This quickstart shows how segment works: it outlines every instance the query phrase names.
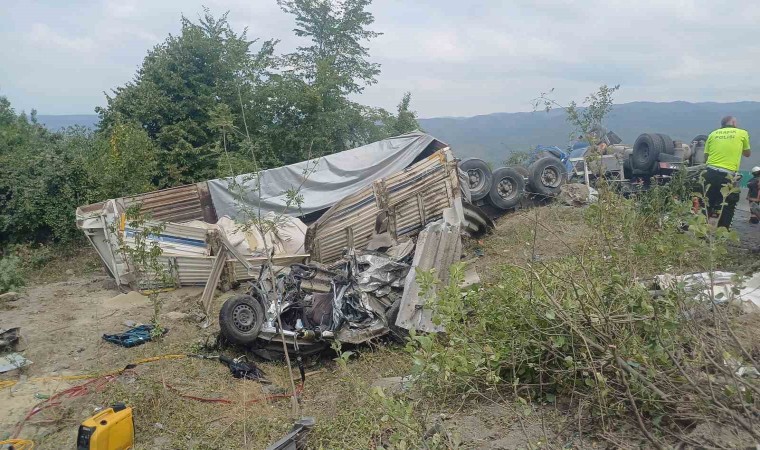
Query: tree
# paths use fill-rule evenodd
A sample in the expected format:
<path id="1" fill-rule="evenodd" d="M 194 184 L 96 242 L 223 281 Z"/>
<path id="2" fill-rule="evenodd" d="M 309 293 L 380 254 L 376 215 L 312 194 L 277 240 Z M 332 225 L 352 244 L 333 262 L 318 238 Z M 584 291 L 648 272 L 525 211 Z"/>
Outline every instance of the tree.
<path id="1" fill-rule="evenodd" d="M 283 72 L 271 78 L 267 87 L 269 91 L 268 100 L 276 105 L 277 118 L 256 141 L 268 145 L 276 144 L 284 164 L 308 158 L 341 151 L 386 137 L 380 124 L 388 113 L 382 110 L 364 106 L 349 100 L 348 95 L 361 93 L 365 86 L 375 83 L 380 66 L 368 60 L 368 50 L 363 43 L 381 34 L 367 29 L 374 21 L 372 14 L 366 11 L 370 0 L 349 0 L 338 2 L 323 0 L 279 0 L 282 10 L 294 15 L 296 20 L 295 35 L 312 40 L 310 45 L 298 47 L 295 52 L 282 57 Z"/>
<path id="2" fill-rule="evenodd" d="M 294 71 L 303 77 L 305 81 L 342 96 L 363 92 L 364 86 L 376 83 L 376 77 L 380 72 L 379 64 L 370 62 L 367 48 L 361 44 L 382 34 L 367 29 L 374 21 L 373 15 L 366 10 L 372 0 L 345 0 L 338 2 L 327 0 L 277 0 L 283 10 L 295 16 L 297 27 L 293 30 L 297 36 L 311 39 L 311 45 L 298 47 L 296 52 L 285 56 L 285 60 L 289 63 Z"/>
<path id="3" fill-rule="evenodd" d="M 397 107 L 397 116 L 389 116 L 385 121 L 386 133 L 390 136 L 395 136 L 411 132 L 420 129 L 417 119 L 417 113 L 411 110 L 410 111 L 411 93 L 407 91 L 403 96 L 401 101 Z"/>
<path id="4" fill-rule="evenodd" d="M 231 112 L 235 126 L 242 129 L 241 104 L 249 104 L 256 84 L 266 77 L 273 64 L 274 41 L 266 41 L 255 54 L 251 48 L 255 41 L 247 40 L 246 31 L 237 35 L 229 25 L 226 13 L 217 19 L 206 9 L 204 15 L 197 24 L 183 17 L 180 36 L 170 36 L 147 55 L 134 80 L 114 90 L 112 96 L 107 96 L 107 107 L 97 110 L 101 117 L 100 129 L 106 129 L 121 121 L 138 123 L 156 143 L 160 149 L 158 157 L 159 174 L 154 181 L 160 188 L 212 178 L 218 174 L 219 153 L 212 151 L 218 136 L 211 122 L 211 112 L 220 104 L 226 105 Z M 234 134 L 230 136 L 230 151 L 239 151 L 240 140 Z"/>
<path id="5" fill-rule="evenodd" d="M 95 177 L 92 195 L 99 200 L 139 194 L 153 189 L 152 181 L 157 175 L 156 147 L 146 132 L 136 124 L 117 121 L 107 130 L 101 131 L 94 143 L 94 150 L 88 158 L 88 171 Z"/>

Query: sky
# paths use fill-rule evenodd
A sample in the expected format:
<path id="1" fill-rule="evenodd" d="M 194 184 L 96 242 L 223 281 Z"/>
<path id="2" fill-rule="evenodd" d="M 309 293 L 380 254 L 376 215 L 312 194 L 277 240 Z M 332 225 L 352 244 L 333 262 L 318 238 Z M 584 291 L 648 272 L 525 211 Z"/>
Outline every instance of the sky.
<path id="1" fill-rule="evenodd" d="M 412 106 L 421 117 L 468 116 L 498 112 L 530 111 L 532 100 L 549 89 L 560 103 L 582 99 L 602 84 L 622 85 L 614 101 L 728 101 L 760 100 L 760 2 L 737 0 L 731 2 L 668 0 L 375 0 L 370 10 L 375 16 L 374 30 L 384 33 L 368 44 L 372 60 L 381 64 L 382 74 L 356 101 L 393 110 L 405 91 L 412 92 Z M 3 0 L 0 14 L 0 95 L 7 96 L 17 111 L 37 109 L 39 114 L 92 114 L 96 106 L 105 104 L 105 93 L 131 80 L 148 50 L 179 30 L 181 14 L 196 20 L 206 5 L 215 15 L 229 11 L 229 19 L 236 32 L 248 28 L 248 38 L 280 39 L 279 52 L 288 52 L 300 44 L 292 32 L 295 20 L 278 8 L 276 0 Z"/>

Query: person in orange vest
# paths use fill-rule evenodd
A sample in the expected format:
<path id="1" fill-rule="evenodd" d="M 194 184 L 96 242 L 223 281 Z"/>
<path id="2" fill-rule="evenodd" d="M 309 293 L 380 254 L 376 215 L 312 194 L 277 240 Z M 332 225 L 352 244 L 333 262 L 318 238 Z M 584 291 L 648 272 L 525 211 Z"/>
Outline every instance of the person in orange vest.
<path id="1" fill-rule="evenodd" d="M 745 130 L 738 128 L 736 118 L 732 116 L 726 116 L 721 121 L 721 128 L 714 131 L 708 136 L 705 146 L 706 163 L 707 167 L 702 176 L 706 187 L 707 212 L 709 218 L 718 218 L 717 225 L 721 227 L 730 228 L 736 207 L 741 195 L 737 192 L 732 192 L 724 198 L 722 190 L 724 186 L 734 187 L 742 156 L 747 157 L 751 156 L 749 133 Z M 725 199 L 726 205 L 722 205 Z"/>

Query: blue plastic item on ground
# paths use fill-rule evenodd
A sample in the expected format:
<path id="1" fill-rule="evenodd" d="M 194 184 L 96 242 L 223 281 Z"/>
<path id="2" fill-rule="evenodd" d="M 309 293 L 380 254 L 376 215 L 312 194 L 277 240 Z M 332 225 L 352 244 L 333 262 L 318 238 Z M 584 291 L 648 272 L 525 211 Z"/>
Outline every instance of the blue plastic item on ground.
<path id="1" fill-rule="evenodd" d="M 104 334 L 103 339 L 109 342 L 128 348 L 140 345 L 144 343 L 152 340 L 152 331 L 154 327 L 153 325 L 145 324 L 146 325 L 141 325 L 131 328 L 124 332 L 119 334 Z M 168 330 L 164 329 L 162 334 L 165 334 Z"/>

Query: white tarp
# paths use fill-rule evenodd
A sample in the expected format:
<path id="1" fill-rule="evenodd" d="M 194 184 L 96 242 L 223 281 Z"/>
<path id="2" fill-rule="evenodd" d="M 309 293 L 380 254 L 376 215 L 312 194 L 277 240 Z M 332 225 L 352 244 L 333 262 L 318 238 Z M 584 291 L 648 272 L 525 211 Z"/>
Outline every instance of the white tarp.
<path id="1" fill-rule="evenodd" d="M 435 141 L 439 144 L 434 151 L 445 146 L 429 135 L 418 131 L 315 159 L 260 172 L 260 195 L 257 189 L 257 182 L 250 174 L 237 176 L 234 184 L 232 178 L 209 180 L 208 185 L 212 200 L 218 217 L 227 216 L 238 218 L 242 203 L 262 215 L 271 212 L 282 214 L 287 204 L 287 191 L 296 191 L 304 199 L 300 208 L 293 204 L 286 213 L 292 216 L 298 216 L 328 208 L 341 199 L 380 179 L 401 171 L 409 165 Z M 244 202 L 241 196 L 241 191 L 245 192 Z"/>

